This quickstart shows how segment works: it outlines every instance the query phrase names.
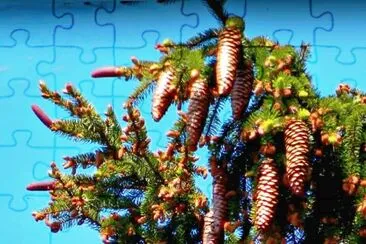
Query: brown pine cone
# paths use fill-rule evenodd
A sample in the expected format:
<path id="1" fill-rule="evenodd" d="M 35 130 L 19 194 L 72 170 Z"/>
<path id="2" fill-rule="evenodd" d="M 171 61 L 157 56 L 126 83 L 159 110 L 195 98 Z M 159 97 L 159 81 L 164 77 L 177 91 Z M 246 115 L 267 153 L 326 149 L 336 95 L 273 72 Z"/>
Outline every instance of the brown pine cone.
<path id="1" fill-rule="evenodd" d="M 257 229 L 261 231 L 266 231 L 273 219 L 278 202 L 279 188 L 279 177 L 277 169 L 274 164 L 274 160 L 270 158 L 267 158 L 261 162 L 259 169 L 257 187 L 255 192 L 256 212 L 254 223 Z"/>
<path id="2" fill-rule="evenodd" d="M 305 182 L 308 177 L 309 172 L 310 168 L 308 157 L 309 147 L 309 139 L 310 133 L 308 128 L 304 121 L 294 120 L 289 122 L 285 129 L 285 136 L 286 158 L 286 172 L 288 176 L 289 184 L 290 189 L 294 195 L 300 196 L 304 196 L 304 188 Z"/>
<path id="3" fill-rule="evenodd" d="M 219 38 L 217 56 L 216 70 L 216 74 L 217 90 L 219 95 L 228 95 L 230 92 L 233 86 L 239 59 L 239 55 L 241 46 L 242 33 L 240 29 L 233 27 L 229 27 L 231 28 L 226 28 L 220 33 Z"/>
<path id="4" fill-rule="evenodd" d="M 204 223 L 203 244 L 209 244 L 207 243 L 214 244 L 219 243 L 221 233 L 224 229 L 224 224 L 226 219 L 227 211 L 227 199 L 225 198 L 226 192 L 227 177 L 223 168 L 216 168 L 212 170 L 213 180 L 213 206 L 211 210 L 207 213 L 204 219 Z"/>
<path id="5" fill-rule="evenodd" d="M 204 80 L 199 79 L 193 83 L 191 92 L 191 96 L 187 116 L 187 123 L 188 145 L 190 150 L 192 151 L 196 150 L 197 144 L 201 135 L 203 129 L 205 125 L 205 123 L 208 113 L 210 98 L 208 83 Z"/>
<path id="6" fill-rule="evenodd" d="M 248 62 L 243 69 L 238 69 L 236 72 L 236 80 L 235 80 L 231 94 L 231 105 L 232 109 L 233 117 L 235 120 L 239 119 L 241 114 L 245 111 L 249 102 L 251 92 L 253 88 L 254 77 L 253 68 L 252 64 Z"/>
<path id="7" fill-rule="evenodd" d="M 152 116 L 154 120 L 156 122 L 160 120 L 166 112 L 170 105 L 174 97 L 176 90 L 172 82 L 174 78 L 174 74 L 172 70 L 168 69 L 169 70 L 164 71 L 163 70 L 159 76 L 156 87 L 154 93 L 152 103 Z"/>

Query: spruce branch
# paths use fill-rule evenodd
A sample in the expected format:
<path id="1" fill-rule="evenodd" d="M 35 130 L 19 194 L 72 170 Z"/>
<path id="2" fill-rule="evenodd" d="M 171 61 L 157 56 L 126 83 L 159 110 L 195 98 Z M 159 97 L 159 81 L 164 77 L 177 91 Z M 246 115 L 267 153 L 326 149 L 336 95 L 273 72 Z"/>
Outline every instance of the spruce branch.
<path id="1" fill-rule="evenodd" d="M 220 21 L 222 25 L 225 25 L 226 20 L 227 20 L 229 15 L 228 14 L 225 10 L 223 6 L 225 1 L 211 0 L 203 0 L 204 4 L 206 4 L 210 11 L 218 21 Z"/>
<path id="2" fill-rule="evenodd" d="M 198 34 L 192 38 L 187 40 L 185 43 L 180 44 L 180 45 L 185 46 L 189 48 L 201 47 L 201 46 L 210 41 L 213 39 L 218 38 L 220 29 L 208 29 L 203 32 Z"/>
<path id="3" fill-rule="evenodd" d="M 154 82 L 149 80 L 143 80 L 140 84 L 129 97 L 135 106 L 136 106 L 142 101 L 150 94 L 151 94 L 154 88 Z"/>
<path id="4" fill-rule="evenodd" d="M 219 116 L 220 111 L 224 108 L 225 103 L 227 99 L 228 98 L 222 97 L 220 97 L 216 99 L 213 106 L 211 106 L 208 117 L 209 118 L 207 123 L 206 124 L 204 135 L 206 136 L 210 136 L 215 135 L 218 131 L 219 126 L 221 123 Z"/>

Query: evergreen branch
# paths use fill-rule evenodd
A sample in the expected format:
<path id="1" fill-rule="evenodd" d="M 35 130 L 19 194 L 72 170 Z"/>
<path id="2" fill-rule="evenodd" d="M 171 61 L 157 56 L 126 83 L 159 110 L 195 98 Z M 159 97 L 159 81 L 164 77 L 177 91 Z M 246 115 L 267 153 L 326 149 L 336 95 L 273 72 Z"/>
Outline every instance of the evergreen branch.
<path id="1" fill-rule="evenodd" d="M 155 84 L 153 81 L 149 80 L 142 80 L 140 84 L 133 92 L 129 97 L 129 99 L 133 101 L 134 106 L 135 106 L 142 101 L 150 94 L 151 94 L 154 88 Z"/>
<path id="2" fill-rule="evenodd" d="M 343 144 L 344 144 L 342 156 L 345 162 L 345 168 L 347 176 L 352 175 L 360 175 L 360 166 L 359 161 L 360 149 L 362 142 L 362 128 L 363 124 L 361 115 L 355 108 L 352 114 L 346 118 L 345 123 L 345 130 L 346 134 L 344 137 Z"/>
<path id="3" fill-rule="evenodd" d="M 142 118 L 140 118 L 140 114 L 137 109 L 134 108 L 128 105 L 127 109 L 129 118 L 130 127 L 132 132 L 133 132 L 133 136 L 130 136 L 133 142 L 136 149 L 136 154 L 141 156 L 138 159 L 142 158 L 149 167 L 151 171 L 155 174 L 156 178 L 161 182 L 163 182 L 163 178 L 162 177 L 155 167 L 157 165 L 153 165 L 152 162 L 147 154 L 149 153 L 146 151 L 149 140 L 150 141 L 147 137 L 147 133 L 146 128 L 142 122 Z M 142 153 L 138 150 L 141 146 L 144 152 Z"/>
<path id="4" fill-rule="evenodd" d="M 82 185 L 93 185 L 96 183 L 96 179 L 95 176 L 92 176 L 84 174 L 80 174 L 76 175 L 62 175 L 62 178 L 61 178 L 63 182 L 67 182 L 71 181 L 77 185 L 79 186 Z"/>
<path id="5" fill-rule="evenodd" d="M 86 205 L 93 206 L 91 207 L 99 210 L 104 209 L 109 210 L 111 209 L 116 210 L 120 209 L 136 208 L 138 207 L 133 200 L 129 197 L 118 195 L 110 194 L 103 190 L 101 192 L 97 192 L 91 200 L 90 198 Z"/>
<path id="6" fill-rule="evenodd" d="M 185 46 L 191 48 L 203 45 L 205 43 L 212 40 L 213 39 L 218 37 L 219 35 L 220 30 L 218 29 L 208 29 L 192 38 L 186 41 L 186 42 L 180 45 Z"/>
<path id="7" fill-rule="evenodd" d="M 101 136 L 101 135 L 98 130 L 95 126 L 95 124 L 90 124 L 90 120 L 81 119 L 79 120 L 62 120 L 54 121 L 52 125 L 53 130 L 63 135 L 71 138 L 75 140 L 90 142 L 96 142 L 103 145 L 105 142 Z"/>
<path id="8" fill-rule="evenodd" d="M 80 118 L 84 113 L 83 109 L 72 102 L 71 100 L 65 99 L 56 91 L 50 91 L 44 81 L 40 81 L 39 86 L 41 93 L 42 97 L 48 100 L 49 100 L 69 113 L 71 116 Z"/>
<path id="9" fill-rule="evenodd" d="M 113 145 L 113 148 L 116 149 L 121 147 L 121 139 L 120 139 L 123 133 L 120 125 L 114 112 L 114 111 L 111 106 L 108 106 L 107 112 L 104 114 L 108 117 L 107 118 L 105 122 L 106 127 L 105 136 L 107 138 L 110 145 Z"/>
<path id="10" fill-rule="evenodd" d="M 132 175 L 132 174 L 128 176 L 119 176 L 109 177 L 109 178 L 98 181 L 98 187 L 102 189 L 109 189 L 109 191 L 113 192 L 116 194 L 120 194 L 122 191 L 132 189 L 140 190 L 144 190 L 147 186 L 147 184 L 146 179 L 140 179 L 136 176 L 138 175 Z"/>
<path id="11" fill-rule="evenodd" d="M 167 136 L 172 138 L 170 142 L 172 144 L 180 143 L 185 141 L 185 138 L 183 138 L 185 129 L 186 129 L 186 124 L 184 120 L 185 119 L 179 118 L 175 123 L 170 131 L 170 132 L 167 133 Z"/>
<path id="12" fill-rule="evenodd" d="M 80 117 L 84 124 L 85 122 L 89 128 L 90 129 L 94 129 L 95 134 L 99 134 L 100 140 L 100 144 L 105 145 L 110 149 L 115 149 L 115 148 L 109 139 L 108 134 L 106 134 L 107 130 L 105 125 L 100 115 L 96 112 L 94 108 L 84 97 L 81 93 L 70 84 L 67 84 L 64 93 L 67 94 L 72 97 L 75 101 L 78 107 L 80 107 L 82 111 L 84 110 L 85 112 L 80 113 Z M 108 111 L 112 114 L 114 113 L 112 112 Z"/>
<path id="13" fill-rule="evenodd" d="M 74 156 L 70 157 L 68 156 L 63 159 L 67 161 L 64 164 L 64 168 L 66 169 L 71 167 L 76 168 L 80 166 L 84 169 L 85 169 L 92 166 L 96 166 L 95 161 L 96 163 L 96 154 L 92 152 L 87 153 L 81 154 Z"/>
<path id="14" fill-rule="evenodd" d="M 228 18 L 229 14 L 225 11 L 223 7 L 224 1 L 210 0 L 203 0 L 204 3 L 209 7 L 209 11 L 213 14 L 216 19 L 221 22 L 221 23 L 224 27 L 226 21 Z"/>
<path id="15" fill-rule="evenodd" d="M 145 154 L 144 157 L 145 162 L 147 163 L 152 171 L 160 182 L 163 182 L 164 180 L 160 173 L 152 163 L 152 162 L 149 157 Z"/>
<path id="16" fill-rule="evenodd" d="M 213 135 L 217 133 L 218 126 L 219 126 L 221 122 L 219 116 L 220 111 L 222 110 L 227 99 L 227 97 L 218 97 L 220 98 L 216 99 L 214 106 L 211 107 L 208 117 L 209 117 L 208 122 L 206 125 L 205 132 L 204 131 L 205 136 L 208 136 Z"/>

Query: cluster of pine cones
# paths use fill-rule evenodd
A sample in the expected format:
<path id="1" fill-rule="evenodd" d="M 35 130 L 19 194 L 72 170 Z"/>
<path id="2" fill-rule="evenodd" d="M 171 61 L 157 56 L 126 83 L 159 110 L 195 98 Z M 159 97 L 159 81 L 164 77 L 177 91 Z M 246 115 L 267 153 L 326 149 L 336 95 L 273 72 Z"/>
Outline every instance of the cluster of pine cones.
<path id="1" fill-rule="evenodd" d="M 201 76 L 198 70 L 192 70 L 189 85 L 189 96 L 190 102 L 186 118 L 187 122 L 187 131 L 189 148 L 194 151 L 202 133 L 208 113 L 210 102 L 212 97 L 226 96 L 231 95 L 233 119 L 238 119 L 245 110 L 248 104 L 254 78 L 252 63 L 243 61 L 242 52 L 242 43 L 244 23 L 240 17 L 232 17 L 228 19 L 225 27 L 219 35 L 218 39 L 217 56 L 215 68 L 216 80 L 215 87 L 210 88 L 208 84 L 207 78 Z M 159 121 L 163 116 L 176 96 L 177 90 L 173 84 L 175 77 L 175 73 L 172 68 L 168 68 L 161 72 L 157 81 L 156 88 L 154 92 L 152 104 L 152 116 L 155 121 Z"/>
<path id="2" fill-rule="evenodd" d="M 293 119 L 288 122 L 285 128 L 284 133 L 285 140 L 286 170 L 284 177 L 285 185 L 287 185 L 293 195 L 300 197 L 303 197 L 305 192 L 305 185 L 310 172 L 310 168 L 308 156 L 309 150 L 309 142 L 310 130 L 305 122 Z M 256 209 L 254 223 L 257 229 L 261 231 L 267 230 L 273 220 L 278 202 L 279 192 L 279 180 L 280 178 L 274 159 L 270 158 L 271 155 L 267 153 L 266 158 L 261 163 L 258 169 L 257 184 L 253 199 L 256 205 Z"/>
<path id="3" fill-rule="evenodd" d="M 179 101 L 178 93 L 183 92 L 189 101 L 188 112 L 181 114 L 186 122 L 187 142 L 189 151 L 195 151 L 206 123 L 210 104 L 213 98 L 231 96 L 232 119 L 239 120 L 247 108 L 253 88 L 254 78 L 253 64 L 249 60 L 245 60 L 243 56 L 243 37 L 244 23 L 242 18 L 235 16 L 229 18 L 218 36 L 218 45 L 216 51 L 216 61 L 214 69 L 215 81 L 213 85 L 209 82 L 209 78 L 202 75 L 200 70 L 192 69 L 184 91 L 180 91 L 175 83 L 180 75 L 172 64 L 164 64 L 164 68 L 157 75 L 156 85 L 153 96 L 151 113 L 155 122 L 160 121 L 172 103 Z M 309 140 L 310 132 L 305 122 L 298 120 L 293 120 L 288 122 L 285 128 L 286 170 L 285 178 L 292 194 L 300 197 L 304 195 L 305 184 L 309 173 L 309 163 L 307 155 L 309 151 Z M 272 157 L 274 153 L 263 153 L 264 159 L 260 164 L 257 180 L 257 186 L 254 197 L 256 204 L 256 213 L 254 222 L 258 230 L 264 230 L 268 228 L 275 214 L 279 193 L 279 176 L 275 162 Z M 171 42 L 166 45 L 157 45 L 157 49 L 168 55 Z M 114 74 L 117 70 L 110 70 Z M 267 150 L 273 151 L 272 147 Z"/>

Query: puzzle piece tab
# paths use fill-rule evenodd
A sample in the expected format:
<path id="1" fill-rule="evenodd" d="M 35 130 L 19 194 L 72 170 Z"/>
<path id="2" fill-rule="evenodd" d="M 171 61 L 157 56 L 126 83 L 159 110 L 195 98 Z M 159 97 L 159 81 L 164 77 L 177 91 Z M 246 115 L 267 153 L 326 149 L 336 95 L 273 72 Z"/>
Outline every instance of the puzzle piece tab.
<path id="1" fill-rule="evenodd" d="M 365 41 L 366 30 L 365 26 L 366 22 L 366 1 L 362 0 L 346 1 L 333 1 L 313 0 L 309 2 L 312 4 L 312 8 L 315 14 L 330 13 L 333 15 L 333 27 L 330 32 L 320 28 L 316 28 L 314 37 L 316 45 L 324 47 L 338 47 L 338 53 L 334 53 L 336 61 L 345 64 L 352 64 L 356 62 L 357 58 L 353 49 L 356 48 L 366 49 L 366 39 Z"/>
<path id="2" fill-rule="evenodd" d="M 364 68 L 366 64 L 366 51 L 358 51 L 357 54 L 360 58 L 360 61 L 354 64 L 349 65 L 345 65 L 338 62 L 334 59 L 339 49 L 332 47 L 317 47 L 316 51 L 318 55 L 318 59 L 316 63 L 309 63 L 308 66 L 309 73 L 313 76 L 313 80 L 316 84 L 316 85 L 322 96 L 333 94 L 339 83 L 348 83 L 351 87 L 366 90 L 366 83 L 365 79 L 366 75 L 366 71 Z"/>
<path id="3" fill-rule="evenodd" d="M 12 45 L 4 46 L 0 46 L 1 59 L 0 60 L 0 97 L 6 97 L 13 93 L 9 89 L 8 82 L 11 80 L 27 79 L 29 82 L 29 86 L 25 92 L 25 95 L 30 96 L 39 96 L 38 85 L 38 80 L 45 78 L 37 72 L 36 67 L 39 62 L 44 59 L 51 59 L 53 55 L 53 46 L 34 46 L 29 44 L 31 32 L 24 30 L 18 30 L 13 32 L 12 32 L 10 36 L 13 41 Z M 49 86 L 54 87 L 54 83 Z M 52 80 L 48 81 L 52 83 Z"/>
<path id="4" fill-rule="evenodd" d="M 36 97 L 31 97 L 26 95 L 32 82 L 25 79 L 13 79 L 7 85 L 12 92 L 10 97 L 0 97 L 0 106 L 3 118 L 6 118 L 0 120 L 0 145 L 7 145 L 12 144 L 14 140 L 11 133 L 12 131 L 21 130 L 31 131 L 33 134 L 32 141 L 34 145 L 41 146 L 46 146 L 53 145 L 54 141 L 53 133 L 38 120 L 30 107 L 34 104 L 38 104 L 52 119 L 55 115 L 55 105 L 43 99 L 39 95 Z"/>
<path id="5" fill-rule="evenodd" d="M 33 167 L 40 162 L 44 163 L 54 160 L 55 149 L 52 145 L 48 146 L 38 146 L 33 144 L 32 137 L 33 133 L 30 131 L 23 130 L 13 131 L 12 138 L 13 136 L 13 142 L 0 145 L 0 152 L 2 156 L 2 169 L 0 173 L 0 193 L 3 197 L 7 197 L 9 201 L 9 208 L 14 211 L 24 211 L 29 207 L 25 197 L 29 195 L 35 195 L 26 191 L 25 186 L 31 182 L 35 181 L 33 174 L 36 169 Z M 60 148 L 63 152 L 61 153 L 78 153 L 73 150 L 70 151 L 65 148 Z M 47 171 L 45 171 L 42 178 L 46 178 L 47 174 Z M 8 176 L 12 174 L 12 178 Z"/>
<path id="6" fill-rule="evenodd" d="M 160 34 L 159 41 L 169 38 L 176 42 L 181 41 L 182 30 L 188 26 L 196 27 L 198 19 L 193 15 L 187 14 L 182 11 L 185 1 L 173 4 L 160 4 L 155 1 L 147 1 L 142 4 L 130 5 L 125 5 L 118 2 L 120 1 L 114 1 L 115 5 L 112 11 L 99 11 L 96 19 L 97 23 L 102 24 L 112 23 L 115 27 L 116 47 L 133 48 L 144 46 L 144 41 L 140 39 L 142 34 L 148 31 L 152 31 Z"/>
<path id="7" fill-rule="evenodd" d="M 315 29 L 322 28 L 329 31 L 333 25 L 332 20 L 332 14 L 327 12 L 323 14 L 314 14 L 312 11 L 310 1 L 289 1 L 281 3 L 276 3 L 270 0 L 246 0 L 246 9 L 244 18 L 245 18 L 247 28 L 246 33 L 247 36 L 251 37 L 263 35 L 276 39 L 284 44 L 300 45 L 302 41 L 306 41 L 307 43 L 314 44 L 313 38 Z M 284 38 L 277 39 L 280 37 L 286 37 Z M 281 34 L 283 31 L 285 35 Z"/>
<path id="8" fill-rule="evenodd" d="M 80 55 L 80 61 L 88 63 L 93 62 L 97 59 L 95 49 L 112 48 L 115 44 L 115 30 L 113 25 L 107 25 L 109 24 L 102 25 L 97 23 L 96 16 L 100 10 L 105 10 L 111 8 L 113 4 L 109 1 L 92 1 L 91 4 L 87 4 L 83 1 L 74 1 L 67 5 L 65 5 L 64 1 L 56 1 L 55 6 L 55 12 L 59 15 L 68 14 L 72 14 L 73 26 L 69 29 L 61 28 L 55 29 L 55 45 L 61 47 L 80 47 L 82 51 Z M 109 60 L 110 63 L 113 60 Z"/>
<path id="9" fill-rule="evenodd" d="M 0 45 L 12 45 L 11 34 L 14 31 L 19 29 L 28 31 L 30 34 L 29 45 L 50 46 L 54 44 L 54 32 L 56 28 L 71 28 L 72 24 L 71 13 L 66 13 L 61 15 L 57 15 L 54 10 L 55 0 L 20 1 L 6 0 L 2 0 L 0 6 L 0 15 L 2 19 L 0 23 Z M 57 1 L 61 3 L 65 1 Z"/>

